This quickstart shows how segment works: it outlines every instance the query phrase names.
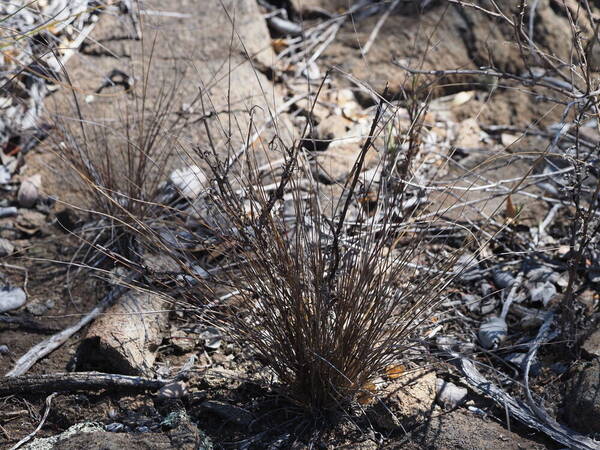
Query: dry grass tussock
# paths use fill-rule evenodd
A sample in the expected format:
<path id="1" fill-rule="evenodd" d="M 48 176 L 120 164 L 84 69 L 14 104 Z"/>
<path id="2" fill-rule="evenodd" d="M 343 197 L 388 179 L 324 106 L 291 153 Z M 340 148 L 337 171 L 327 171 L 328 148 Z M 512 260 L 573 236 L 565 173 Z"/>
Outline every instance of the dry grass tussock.
<path id="1" fill-rule="evenodd" d="M 82 194 L 76 204 L 69 205 L 92 216 L 93 220 L 88 221 L 85 232 L 80 234 L 85 243 L 86 255 L 80 263 L 95 267 L 100 265 L 99 261 L 115 260 L 131 269 L 139 269 L 143 252 L 140 237 L 146 235 L 154 237 L 153 225 L 171 215 L 169 208 L 177 192 L 165 188 L 169 169 L 180 153 L 180 138 L 185 129 L 186 117 L 181 113 L 178 93 L 185 78 L 182 68 L 172 67 L 165 79 L 155 80 L 152 73 L 156 63 L 154 56 L 154 42 L 149 46 L 142 40 L 140 45 L 142 52 L 141 59 L 145 62 L 140 75 L 134 71 L 118 88 L 127 90 L 125 94 L 114 95 L 114 102 L 107 117 L 98 117 L 92 104 L 88 106 L 75 88 L 71 88 L 73 117 L 55 117 L 55 146 L 60 166 L 56 172 L 64 173 L 73 190 Z M 63 74 L 67 83 L 72 87 L 68 72 L 64 70 Z"/>
<path id="2" fill-rule="evenodd" d="M 232 154 L 216 147 L 197 153 L 209 169 L 204 194 L 194 202 L 181 201 L 164 181 L 165 158 L 173 156 L 164 149 L 176 130 L 168 119 L 176 86 L 171 86 L 147 113 L 142 99 L 137 120 L 124 120 L 124 131 L 114 139 L 112 129 L 80 117 L 77 124 L 85 141 L 76 140 L 64 125 L 62 139 L 63 157 L 82 181 L 91 202 L 91 210 L 101 218 L 113 244 L 109 256 L 129 268 L 144 272 L 143 258 L 132 264 L 132 260 L 148 242 L 179 265 L 180 274 L 167 283 L 148 272 L 142 273 L 151 283 L 176 299 L 180 294 L 197 304 L 219 305 L 207 316 L 218 320 L 240 341 L 251 345 L 261 360 L 274 372 L 281 392 L 306 411 L 320 414 L 346 408 L 373 378 L 382 373 L 388 365 L 399 361 L 418 335 L 416 330 L 443 297 L 443 289 L 456 274 L 452 269 L 462 243 L 450 247 L 434 230 L 435 220 L 419 221 L 416 213 L 400 211 L 406 195 L 404 180 L 411 168 L 411 158 L 397 153 L 403 143 L 382 137 L 393 128 L 394 110 L 382 103 L 375 114 L 370 132 L 340 194 L 333 199 L 333 208 L 322 205 L 331 202 L 323 186 L 314 179 L 301 139 L 289 149 L 277 141 L 277 148 L 248 150 L 234 166 L 224 155 Z M 216 243 L 227 250 L 214 257 L 214 252 L 193 250 L 185 245 L 170 245 L 161 231 L 166 223 L 174 237 L 185 231 L 188 241 Z M 365 157 L 376 139 L 386 142 L 387 149 L 380 163 L 379 178 L 367 178 L 363 169 Z M 416 109 L 407 145 L 414 151 L 418 143 L 419 123 L 427 108 Z M 281 154 L 283 162 L 268 175 L 275 182 L 265 185 L 264 168 L 270 166 L 269 154 Z M 221 305 L 217 294 L 225 289 L 237 292 L 238 306 Z M 88 241 L 91 247 L 107 257 L 106 242 Z M 425 255 L 426 244 L 438 241 L 439 253 Z M 209 278 L 191 269 L 199 263 L 213 274 Z M 436 268 L 432 271 L 420 271 L 416 262 Z M 224 130 L 205 129 L 210 135 Z M 269 162 L 259 168 L 258 160 Z"/>
<path id="3" fill-rule="evenodd" d="M 313 180 L 303 153 L 297 147 L 288 151 L 281 177 L 275 189 L 268 192 L 263 189 L 251 162 L 246 164 L 245 176 L 237 179 L 238 188 L 232 187 L 231 176 L 214 172 L 217 187 L 210 196 L 223 218 L 218 234 L 236 242 L 237 251 L 230 256 L 237 262 L 236 270 L 223 273 L 221 281 L 239 291 L 243 307 L 234 309 L 228 319 L 237 334 L 257 351 L 260 357 L 274 372 L 285 393 L 297 403 L 313 412 L 344 409 L 371 379 L 382 373 L 389 364 L 399 361 L 418 333 L 414 333 L 443 296 L 443 290 L 455 274 L 452 269 L 457 255 L 456 249 L 440 244 L 440 254 L 426 257 L 424 251 L 426 245 L 436 240 L 433 219 L 421 224 L 415 217 L 398 218 L 396 206 L 402 204 L 404 191 L 392 182 L 404 165 L 384 159 L 382 165 L 388 165 L 388 180 L 376 183 L 365 177 L 362 167 L 365 155 L 380 132 L 386 128 L 380 115 L 381 105 L 371 128 L 371 139 L 367 139 L 340 196 L 336 199 L 332 214 L 324 209 L 322 188 Z M 412 263 L 425 260 L 438 270 L 419 274 Z M 370 207 L 359 206 L 366 190 L 379 200 Z"/>

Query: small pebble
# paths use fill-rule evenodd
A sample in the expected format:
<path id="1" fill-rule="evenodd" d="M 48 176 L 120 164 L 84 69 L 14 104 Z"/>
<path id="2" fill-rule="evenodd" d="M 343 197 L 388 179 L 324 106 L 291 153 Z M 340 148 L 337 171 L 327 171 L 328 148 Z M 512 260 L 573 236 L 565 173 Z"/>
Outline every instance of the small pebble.
<path id="1" fill-rule="evenodd" d="M 170 177 L 170 181 L 181 193 L 185 198 L 193 199 L 197 197 L 205 188 L 207 182 L 207 178 L 202 169 L 197 166 L 194 165 L 186 167 L 173 171 Z"/>
<path id="2" fill-rule="evenodd" d="M 26 295 L 24 291 L 20 288 L 15 288 L 5 287 L 0 290 L 0 313 L 10 311 L 18 308 L 24 305 L 26 301 Z"/>
<path id="3" fill-rule="evenodd" d="M 512 287 L 512 286 L 516 280 L 511 273 L 505 271 L 495 270 L 493 273 L 493 280 L 497 287 L 501 289 Z"/>
<path id="4" fill-rule="evenodd" d="M 105 430 L 109 432 L 117 432 L 124 431 L 125 427 L 125 425 L 121 423 L 115 422 L 113 423 L 108 424 L 105 426 Z"/>
<path id="5" fill-rule="evenodd" d="M 22 207 L 29 208 L 33 206 L 38 200 L 40 196 L 39 192 L 41 185 L 41 175 L 37 174 L 27 178 L 21 183 L 17 196 L 17 200 Z"/>
<path id="6" fill-rule="evenodd" d="M 0 355 L 4 355 L 9 353 L 9 347 L 6 345 L 0 345 Z"/>
<path id="7" fill-rule="evenodd" d="M 157 394 L 157 399 L 161 400 L 174 399 L 181 398 L 187 395 L 187 387 L 185 382 L 181 381 L 177 381 L 166 384 L 160 388 Z"/>
<path id="8" fill-rule="evenodd" d="M 0 218 L 13 217 L 17 215 L 18 211 L 16 207 L 0 207 Z"/>
<path id="9" fill-rule="evenodd" d="M 9 255 L 13 253 L 15 249 L 13 244 L 8 240 L 4 238 L 0 238 L 0 257 L 4 257 Z"/>
<path id="10" fill-rule="evenodd" d="M 466 400 L 468 393 L 467 389 L 459 387 L 452 383 L 439 378 L 436 379 L 437 397 L 437 402 L 446 409 L 453 409 L 461 405 Z"/>

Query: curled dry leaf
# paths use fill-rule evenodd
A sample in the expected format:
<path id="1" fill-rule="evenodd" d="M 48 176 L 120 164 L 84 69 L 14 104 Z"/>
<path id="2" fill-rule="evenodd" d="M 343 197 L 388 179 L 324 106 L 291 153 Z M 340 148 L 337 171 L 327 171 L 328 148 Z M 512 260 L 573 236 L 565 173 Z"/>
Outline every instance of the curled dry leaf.
<path id="1" fill-rule="evenodd" d="M 390 379 L 394 379 L 398 378 L 404 374 L 406 370 L 405 366 L 398 364 L 393 364 L 395 365 L 391 365 L 386 368 L 386 376 Z"/>

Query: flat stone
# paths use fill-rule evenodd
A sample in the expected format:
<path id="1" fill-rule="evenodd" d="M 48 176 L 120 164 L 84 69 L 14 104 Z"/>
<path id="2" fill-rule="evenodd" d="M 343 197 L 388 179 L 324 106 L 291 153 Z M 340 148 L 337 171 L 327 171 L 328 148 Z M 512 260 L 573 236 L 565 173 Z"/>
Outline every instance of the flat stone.
<path id="1" fill-rule="evenodd" d="M 25 304 L 27 299 L 25 292 L 20 288 L 15 288 L 5 287 L 0 290 L 0 313 L 10 311 L 19 308 Z"/>

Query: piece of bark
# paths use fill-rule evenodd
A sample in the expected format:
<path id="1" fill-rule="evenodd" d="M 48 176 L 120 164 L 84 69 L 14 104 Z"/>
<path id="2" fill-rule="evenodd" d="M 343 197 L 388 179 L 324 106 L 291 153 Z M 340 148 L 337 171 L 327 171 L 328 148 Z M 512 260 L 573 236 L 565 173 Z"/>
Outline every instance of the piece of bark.
<path id="1" fill-rule="evenodd" d="M 163 338 L 163 333 L 166 327 L 168 313 L 165 309 L 165 300 L 158 295 L 144 292 L 130 291 L 91 325 L 79 348 L 77 359 L 77 370 L 99 370 L 107 372 L 134 375 L 149 374 L 156 357 L 155 351 Z"/>
<path id="2" fill-rule="evenodd" d="M 70 372 L 64 373 L 10 377 L 0 377 L 0 396 L 19 394 L 35 394 L 55 392 L 94 391 L 103 389 L 112 390 L 140 391 L 149 390 L 158 390 L 164 386 L 176 382 L 172 380 L 162 380 L 96 372 Z"/>

